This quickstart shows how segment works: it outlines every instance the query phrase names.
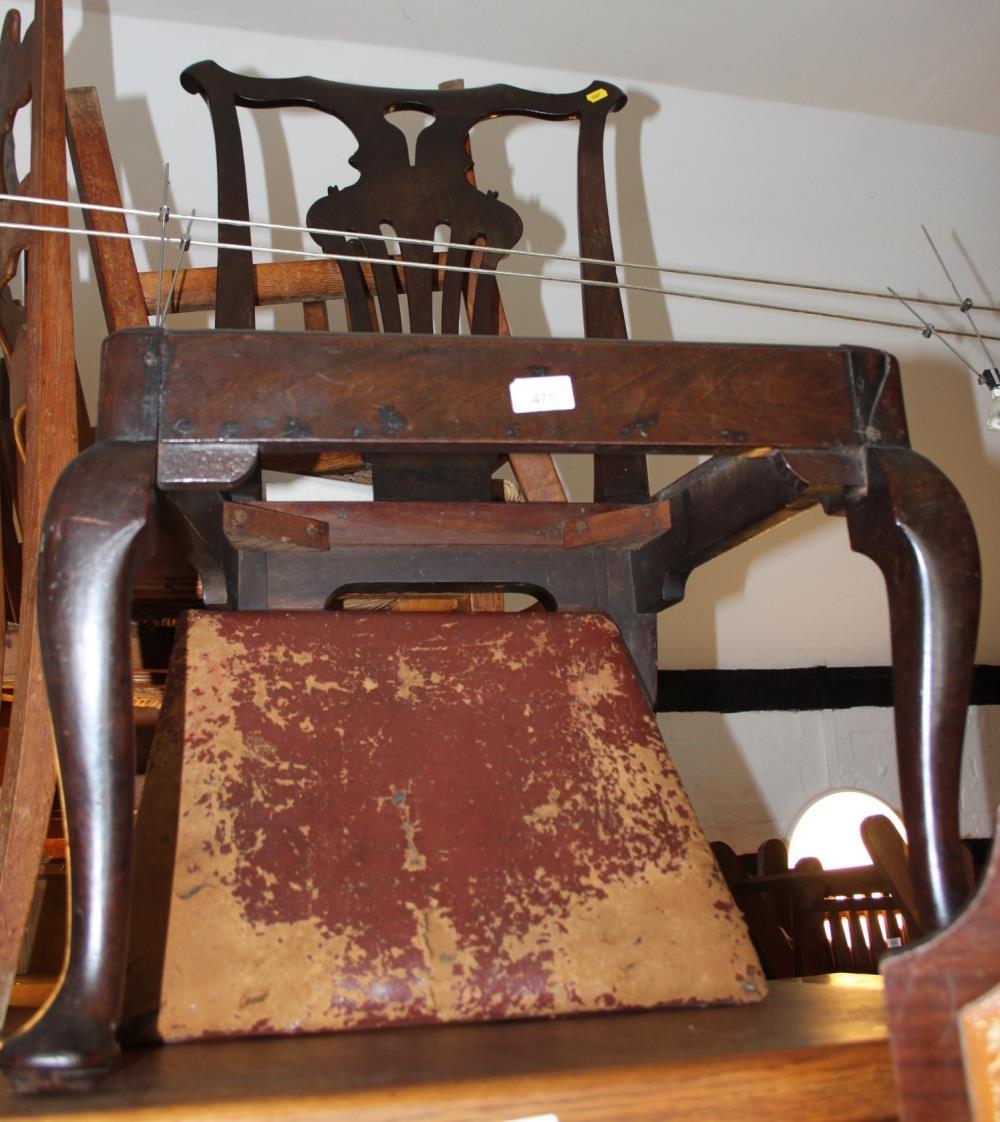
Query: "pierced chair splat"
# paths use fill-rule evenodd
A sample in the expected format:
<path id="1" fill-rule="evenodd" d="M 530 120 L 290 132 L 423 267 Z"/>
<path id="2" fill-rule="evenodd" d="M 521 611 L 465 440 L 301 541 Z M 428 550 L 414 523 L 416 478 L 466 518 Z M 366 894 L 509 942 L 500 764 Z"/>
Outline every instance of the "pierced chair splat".
<path id="1" fill-rule="evenodd" d="M 521 116 L 553 121 L 578 120 L 579 134 L 577 173 L 581 257 L 601 261 L 613 260 L 604 171 L 603 138 L 608 115 L 625 105 L 625 95 L 613 85 L 596 83 L 574 94 L 542 94 L 501 85 L 477 89 L 393 90 L 310 79 L 264 79 L 235 74 L 209 61 L 185 69 L 181 79 L 184 88 L 203 97 L 211 113 L 216 143 L 219 214 L 245 224 L 250 218 L 244 155 L 237 110 L 303 106 L 331 114 L 349 128 L 359 147 L 349 162 L 361 173 L 358 181 L 343 189 L 333 187 L 308 209 L 307 225 L 339 232 L 314 237 L 323 250 L 364 259 L 339 261 L 351 331 L 399 333 L 403 328 L 401 293 L 410 334 L 458 334 L 464 307 L 472 334 L 499 334 L 505 325 L 494 271 L 523 233 L 520 216 L 492 192 L 476 188 L 468 141 L 475 125 L 496 117 Z M 388 458 L 373 454 L 376 498 L 489 500 L 494 457 L 459 460 L 452 452 L 448 473 L 426 455 L 398 454 Z M 215 327 L 250 328 L 254 323 L 254 273 L 250 254 L 235 248 L 219 250 Z M 644 456 L 604 455 L 595 465 L 595 495 L 598 501 L 642 501 L 649 496 Z M 585 335 L 589 337 L 625 339 L 627 330 L 619 292 L 610 286 L 583 289 Z M 418 135 L 412 165 L 405 136 L 391 121 L 393 111 L 416 110 L 429 114 L 432 121 Z M 221 224 L 220 241 L 250 248 L 250 226 Z M 450 270 L 438 275 L 433 243 L 439 226 L 448 227 L 451 246 L 442 261 Z M 615 284 L 618 276 L 613 266 L 588 263 L 582 267 L 583 278 Z M 390 257 L 388 244 L 376 235 L 387 226 L 400 238 L 398 260 Z M 440 312 L 436 317 L 432 295 L 440 286 Z M 489 249 L 458 248 L 480 243 Z"/>
<path id="2" fill-rule="evenodd" d="M 363 237 L 386 218 L 343 191 L 319 202 L 310 217 L 361 226 L 343 245 L 371 256 L 374 296 L 342 262 L 353 326 L 374 326 L 369 297 L 375 299 L 384 327 L 403 287 L 417 334 L 252 331 L 253 275 L 249 253 L 220 251 L 216 331 L 118 331 L 105 343 L 98 443 L 65 471 L 49 509 L 41 561 L 40 625 L 73 839 L 73 927 L 63 988 L 37 1021 L 3 1047 L 0 1062 L 23 1087 L 66 1084 L 98 1074 L 113 1058 L 124 976 L 132 830 L 132 751 L 128 701 L 128 608 L 134 572 L 173 510 L 196 537 L 202 563 L 223 572 L 231 605 L 257 609 L 320 609 L 343 588 L 432 586 L 538 590 L 548 608 L 604 612 L 618 626 L 648 697 L 655 691 L 655 615 L 681 599 L 691 570 L 767 527 L 815 504 L 848 517 L 852 546 L 876 560 L 885 575 L 892 625 L 898 756 L 917 905 L 933 928 L 948 924 L 964 897 L 957 825 L 959 763 L 978 609 L 978 555 L 973 528 L 959 495 L 939 471 L 909 448 L 898 369 L 890 356 L 865 348 L 627 342 L 619 295 L 611 288 L 582 288 L 588 339 L 514 339 L 474 333 L 494 323 L 495 284 L 479 276 L 469 335 L 431 334 L 426 317 L 432 271 L 415 268 L 428 250 L 401 243 L 401 262 L 387 261 L 382 244 Z M 243 179 L 243 163 L 231 128 L 236 106 L 307 105 L 338 117 L 359 135 L 358 167 L 388 176 L 402 161 L 401 138 L 376 157 L 387 106 L 421 107 L 436 116 L 416 148 L 465 175 L 459 155 L 475 122 L 504 112 L 579 121 L 581 253 L 612 261 L 601 152 L 605 118 L 624 98 L 606 83 L 571 95 L 532 94 L 507 87 L 426 92 L 347 87 L 314 79 L 245 79 L 201 63 L 183 78 L 212 108 L 221 169 Z M 225 498 L 253 478 L 267 453 L 357 449 L 384 469 L 381 496 L 405 501 L 287 507 Z M 479 502 L 488 469 L 502 454 L 585 452 L 597 456 L 595 504 Z M 440 221 L 505 247 L 507 209 L 469 196 L 465 180 L 438 205 L 435 184 L 413 173 L 425 194 L 411 205 L 413 236 L 432 238 Z M 510 382 L 542 370 L 565 372 L 572 380 L 575 408 L 514 414 Z M 655 496 L 645 495 L 643 459 L 648 453 L 712 453 L 712 458 Z M 253 588 L 244 588 L 213 540 L 256 564 Z M 245 185 L 232 195 L 220 175 L 221 213 L 246 218 Z M 442 302 L 452 328 L 461 284 L 447 273 Z M 247 228 L 223 225 L 220 241 L 247 244 Z M 614 267 L 583 265 L 584 279 L 614 278 Z M 401 237 L 412 228 L 395 215 Z"/>

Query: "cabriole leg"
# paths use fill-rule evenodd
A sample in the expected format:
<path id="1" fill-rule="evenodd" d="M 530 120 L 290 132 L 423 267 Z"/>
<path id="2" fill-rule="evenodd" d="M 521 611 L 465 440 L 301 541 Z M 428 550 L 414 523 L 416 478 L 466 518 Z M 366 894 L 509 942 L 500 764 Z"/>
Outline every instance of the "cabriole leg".
<path id="1" fill-rule="evenodd" d="M 59 991 L 39 1015 L 0 1049 L 0 1062 L 18 1090 L 58 1090 L 89 1086 L 118 1053 L 115 1035 L 121 1005 L 128 934 L 128 898 L 131 873 L 134 764 L 129 637 L 129 605 L 134 576 L 151 536 L 150 518 L 155 462 L 155 444 L 100 444 L 75 459 L 56 484 L 45 519 L 39 563 L 38 613 L 39 635 L 63 785 L 70 862 L 71 918 L 68 956 Z"/>
<path id="2" fill-rule="evenodd" d="M 979 609 L 980 569 L 975 531 L 963 500 L 947 478 L 925 459 L 907 449 L 870 449 L 867 454 L 867 488 L 848 497 L 847 512 L 852 548 L 876 561 L 885 577 L 890 611 L 897 752 L 905 823 L 908 831 L 912 874 L 923 925 L 930 931 L 947 926 L 965 902 L 958 819 L 961 754 L 971 681 Z"/>

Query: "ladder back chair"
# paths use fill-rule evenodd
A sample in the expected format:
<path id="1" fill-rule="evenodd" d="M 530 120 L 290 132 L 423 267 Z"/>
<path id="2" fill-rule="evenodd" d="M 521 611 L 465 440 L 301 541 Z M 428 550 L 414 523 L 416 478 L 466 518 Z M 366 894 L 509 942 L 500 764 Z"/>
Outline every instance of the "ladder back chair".
<path id="1" fill-rule="evenodd" d="M 79 433 L 87 424 L 75 369 L 69 239 L 59 234 L 7 228 L 0 231 L 0 344 L 3 354 L 2 478 L 0 482 L 5 629 L 17 628 L 16 666 L 3 668 L 5 680 L 13 683 L 13 704 L 0 801 L 0 1020 L 6 1010 L 37 879 L 56 788 L 56 761 L 36 628 L 36 559 L 44 509 L 56 477 L 79 448 Z M 59 200 L 67 199 L 63 90 L 62 17 L 60 0 L 37 0 L 34 19 L 22 36 L 19 12 L 9 11 L 0 34 L 0 182 L 4 194 Z M 5 221 L 62 229 L 67 221 L 65 208 L 26 201 L 0 203 Z M 29 167 L 20 178 L 14 151 L 14 118 L 30 104 L 31 117 Z M 22 299 L 16 299 L 11 286 L 19 272 L 23 283 Z"/>
<path id="2" fill-rule="evenodd" d="M 136 567 L 164 532 L 185 534 L 206 584 L 220 590 L 217 602 L 243 609 L 321 609 L 345 590 L 420 587 L 531 589 L 550 609 L 605 612 L 618 627 L 648 698 L 656 691 L 655 615 L 680 600 L 690 571 L 728 548 L 814 504 L 847 517 L 852 548 L 874 559 L 885 576 L 891 616 L 898 756 L 916 899 L 931 928 L 947 925 L 964 898 L 957 821 L 959 764 L 978 610 L 978 553 L 969 514 L 948 479 L 909 448 L 898 368 L 890 355 L 867 348 L 627 342 L 620 295 L 614 288 L 582 287 L 586 340 L 499 338 L 495 277 L 477 276 L 468 336 L 455 333 L 467 283 L 450 271 L 442 280 L 442 331 L 432 335 L 430 247 L 402 242 L 397 264 L 369 234 L 391 221 L 398 236 L 433 240 L 438 224 L 450 223 L 453 241 L 485 247 L 447 251 L 453 265 L 477 253 L 490 272 L 521 231 L 512 209 L 468 182 L 467 134 L 482 119 L 511 114 L 578 122 L 580 251 L 583 257 L 612 262 L 601 140 L 608 112 L 622 108 L 625 95 L 605 82 L 569 95 L 539 94 L 504 86 L 442 91 L 389 90 L 302 79 L 243 78 L 201 62 L 181 80 L 211 108 L 220 168 L 220 213 L 231 220 L 248 217 L 236 107 L 310 106 L 344 121 L 358 139 L 359 183 L 316 201 L 307 222 L 333 230 L 319 244 L 371 261 L 371 283 L 341 261 L 353 333 L 253 331 L 254 268 L 247 252 L 219 251 L 215 331 L 117 331 L 105 343 L 97 443 L 65 471 L 49 509 L 41 560 L 40 623 L 64 780 L 72 857 L 73 922 L 63 987 L 38 1019 L 3 1047 L 0 1062 L 23 1088 L 86 1083 L 112 1061 L 122 996 L 132 841 L 133 750 L 128 712 L 128 605 Z M 359 504 L 270 504 L 250 497 L 263 455 L 359 449 L 374 466 L 376 496 L 394 501 Z M 500 455 L 564 451 L 595 454 L 595 503 L 489 503 L 488 479 Z M 708 452 L 712 458 L 653 497 L 646 494 L 645 455 Z M 385 113 L 403 107 L 422 109 L 435 119 L 419 136 L 414 167 Z M 574 395 L 535 412 L 555 377 L 569 379 Z M 613 265 L 583 263 L 582 280 L 615 280 Z M 222 223 L 220 241 L 247 245 L 247 228 Z M 397 330 L 400 289 L 408 307 L 410 333 Z"/>

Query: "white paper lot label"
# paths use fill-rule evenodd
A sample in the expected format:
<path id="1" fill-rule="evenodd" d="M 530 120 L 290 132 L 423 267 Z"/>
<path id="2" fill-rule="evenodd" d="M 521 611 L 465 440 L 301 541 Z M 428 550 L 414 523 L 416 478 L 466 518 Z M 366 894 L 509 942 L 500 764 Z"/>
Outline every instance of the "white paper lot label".
<path id="1" fill-rule="evenodd" d="M 576 408 L 571 378 L 568 374 L 516 378 L 510 384 L 510 395 L 513 412 L 518 413 L 570 410 Z"/>

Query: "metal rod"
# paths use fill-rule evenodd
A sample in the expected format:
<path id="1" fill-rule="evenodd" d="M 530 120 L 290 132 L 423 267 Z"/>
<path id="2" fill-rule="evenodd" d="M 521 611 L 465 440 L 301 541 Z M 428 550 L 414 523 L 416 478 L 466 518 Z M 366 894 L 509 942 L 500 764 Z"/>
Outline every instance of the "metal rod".
<path id="1" fill-rule="evenodd" d="M 504 270 L 500 271 L 477 267 L 406 261 L 378 262 L 366 256 L 272 247 L 248 246 L 240 244 L 190 239 L 186 245 L 214 249 L 231 249 L 250 253 L 259 252 L 310 259 L 350 262 L 368 265 L 375 268 L 389 264 L 393 267 L 422 269 L 538 281 L 612 288 L 749 308 L 812 316 L 893 328 L 909 329 L 909 325 L 898 321 L 737 298 L 695 293 L 679 290 L 558 275 L 543 275 Z M 104 237 L 159 243 L 159 236 L 116 231 L 89 231 L 82 229 L 0 221 L 0 227 L 90 237 Z M 973 338 L 972 332 L 953 329 L 942 331 L 934 330 L 934 334 Z M 180 245 L 185 239 L 174 236 L 165 240 Z M 986 335 L 989 339 L 1000 342 L 1000 335 Z"/>
<path id="2" fill-rule="evenodd" d="M 161 324 L 162 291 L 167 222 L 171 219 L 168 204 L 169 180 L 169 163 L 165 163 L 161 206 L 158 215 L 160 225 L 157 288 L 156 319 L 157 325 Z"/>
<path id="3" fill-rule="evenodd" d="M 953 355 L 975 375 L 981 383 L 983 379 L 981 373 L 974 367 L 943 337 L 943 333 L 917 312 L 907 300 L 894 291 L 891 287 L 887 287 L 887 291 L 896 299 L 906 307 L 923 326 L 923 335 L 928 338 L 934 335 L 951 351 Z M 960 333 L 954 331 L 949 331 L 948 334 L 956 335 Z M 968 337 L 970 333 L 961 333 Z"/>
<path id="4" fill-rule="evenodd" d="M 658 264 L 599 259 L 516 248 L 503 248 L 384 234 L 309 227 L 250 220 L 222 219 L 211 216 L 198 216 L 193 213 L 170 215 L 179 221 L 194 219 L 198 222 L 334 237 L 340 236 L 353 240 L 371 240 L 444 249 L 458 249 L 580 264 L 589 264 L 658 272 L 699 278 L 783 287 L 884 300 L 891 298 L 879 290 L 825 285 L 810 282 L 758 277 L 747 274 L 732 273 Z M 0 193 L 0 201 L 36 202 L 69 208 L 159 219 L 160 211 L 12 195 Z M 907 297 L 911 302 L 935 306 L 954 307 L 953 301 L 912 295 Z M 984 305 L 982 310 L 1000 314 L 1000 306 Z"/>
<path id="5" fill-rule="evenodd" d="M 931 236 L 924 224 L 921 228 L 959 303 L 960 309 L 965 315 L 974 331 L 986 358 L 988 368 L 995 368 L 996 364 L 971 314 L 973 302 L 970 298 L 963 298 Z"/>
<path id="6" fill-rule="evenodd" d="M 157 326 L 163 326 L 168 309 L 169 310 L 175 287 L 184 257 L 191 245 L 191 231 L 194 219 L 190 219 L 187 224 L 180 241 L 178 256 L 164 304 L 162 314 L 158 314 L 157 321 Z"/>

